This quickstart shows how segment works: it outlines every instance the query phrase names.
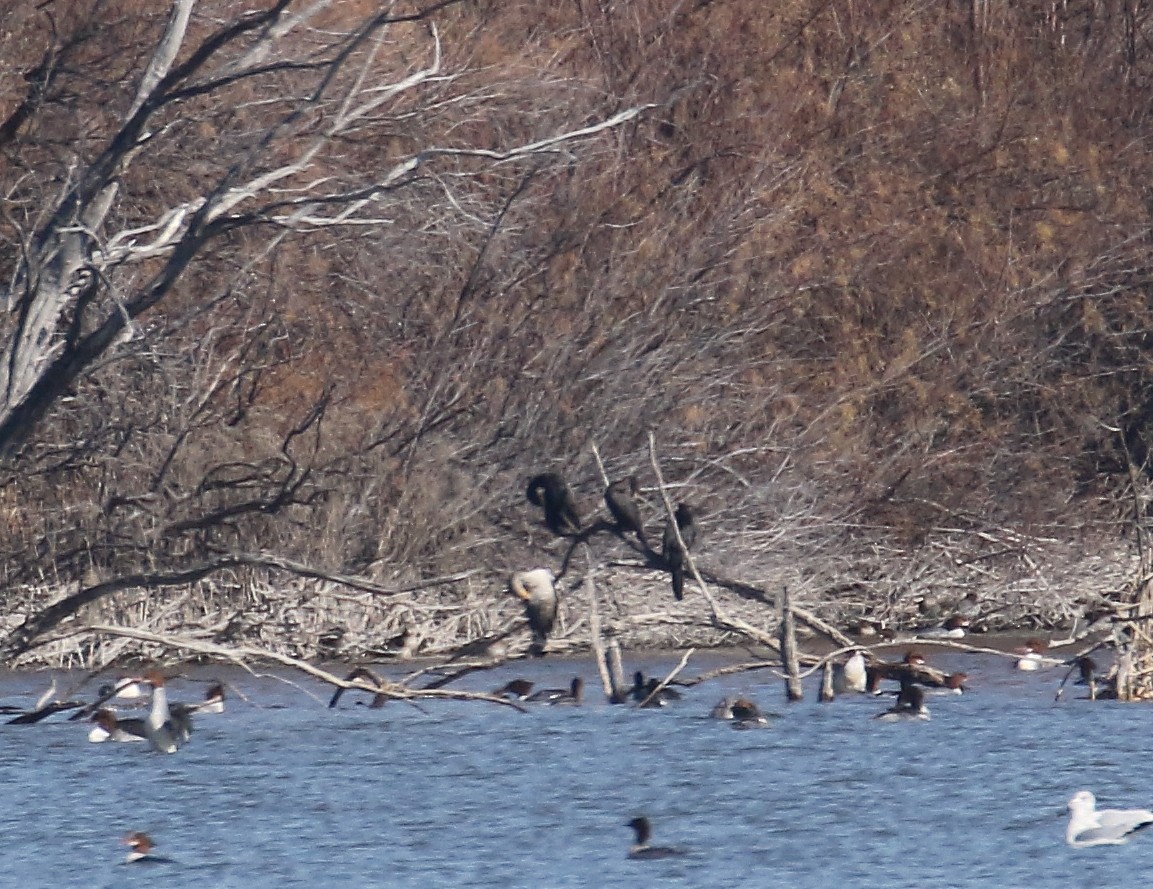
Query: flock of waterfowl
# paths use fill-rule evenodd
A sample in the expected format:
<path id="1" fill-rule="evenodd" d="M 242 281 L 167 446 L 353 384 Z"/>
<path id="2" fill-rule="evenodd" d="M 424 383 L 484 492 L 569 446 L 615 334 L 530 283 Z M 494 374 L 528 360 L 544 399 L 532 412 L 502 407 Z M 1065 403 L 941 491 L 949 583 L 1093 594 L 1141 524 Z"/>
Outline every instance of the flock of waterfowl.
<path id="1" fill-rule="evenodd" d="M 166 676 L 155 668 L 102 687 L 93 703 L 55 700 L 55 686 L 30 710 L 0 706 L 0 713 L 10 714 L 9 725 L 32 725 L 66 712 L 69 721 L 88 721 L 90 742 L 146 742 L 151 751 L 172 755 L 192 737 L 193 715 L 223 712 L 224 686 L 213 681 L 203 701 L 192 703 L 169 702 Z M 700 534 L 692 506 L 679 502 L 666 523 L 659 555 L 650 548 L 636 500 L 637 482 L 631 477 L 607 485 L 603 496 L 613 524 L 600 521 L 584 527 L 569 486 L 558 473 L 542 473 L 530 479 L 526 499 L 544 511 L 544 522 L 552 532 L 580 540 L 601 529 L 634 536 L 646 553 L 660 560 L 669 572 L 675 599 L 683 596 L 687 554 Z M 899 661 L 884 661 L 864 646 L 844 653 L 831 672 L 836 693 L 889 695 L 893 703 L 873 716 L 881 722 L 930 720 L 925 694 L 963 694 L 966 690 L 966 673 L 947 674 L 929 665 L 922 651 L 909 647 Z M 1153 822 L 1153 812 L 1142 809 L 1097 809 L 1094 794 L 1081 790 L 1070 799 L 1066 842 L 1075 847 L 1121 843 Z M 547 568 L 513 572 L 508 590 L 523 602 L 532 639 L 528 654 L 543 657 L 557 618 L 556 576 Z M 491 693 L 521 704 L 579 708 L 585 701 L 585 682 L 579 675 L 563 688 L 537 688 L 533 681 L 517 677 Z M 632 685 L 609 693 L 609 703 L 654 708 L 672 706 L 684 698 L 668 679 L 663 682 L 637 670 Z M 771 718 L 748 695 L 722 697 L 706 715 L 743 730 L 769 726 Z M 635 833 L 627 854 L 632 859 L 660 859 L 688 854 L 685 848 L 651 845 L 652 826 L 646 816 L 636 816 L 625 824 Z M 171 860 L 155 854 L 153 840 L 146 832 L 134 831 L 122 839 L 129 848 L 126 863 L 165 863 Z M 1058 662 L 1048 657 L 1045 641 L 1030 639 L 1020 651 L 1015 667 L 1027 672 Z M 1086 656 L 1069 662 L 1093 697 L 1108 692 L 1108 679 L 1097 676 L 1095 663 Z M 926 636 L 960 638 L 968 628 L 968 618 L 955 614 Z M 125 716 L 113 709 L 127 701 L 142 700 L 149 694 L 146 713 Z M 346 679 L 369 678 L 384 689 L 371 671 L 358 667 Z M 373 696 L 369 707 L 382 707 L 390 697 L 382 691 Z M 339 688 L 329 704 L 335 707 L 346 689 Z"/>
<path id="2" fill-rule="evenodd" d="M 221 682 L 210 682 L 204 699 L 195 703 L 168 702 L 166 677 L 159 669 L 148 669 L 138 676 L 127 676 L 100 688 L 94 702 L 56 699 L 55 681 L 33 708 L 25 710 L 11 705 L 0 705 L 0 714 L 9 714 L 8 725 L 33 725 L 67 712 L 69 722 L 89 721 L 92 725 L 87 735 L 90 742 L 147 742 L 152 750 L 168 754 L 174 753 L 192 737 L 192 717 L 197 714 L 223 713 L 224 708 L 225 688 Z M 121 716 L 116 711 L 113 705 L 142 702 L 147 694 L 148 698 L 148 712 L 141 716 Z"/>
<path id="3" fill-rule="evenodd" d="M 191 738 L 193 715 L 223 712 L 224 686 L 212 681 L 203 700 L 193 703 L 169 702 L 166 677 L 160 670 L 150 669 L 102 687 L 92 703 L 52 700 L 53 689 L 29 710 L 0 706 L 0 712 L 9 713 L 8 725 L 34 725 L 61 714 L 74 723 L 86 720 L 92 725 L 87 738 L 93 742 L 146 742 L 151 751 L 172 755 Z M 947 674 L 929 665 L 920 650 L 908 649 L 898 661 L 883 661 L 864 649 L 856 649 L 838 663 L 835 674 L 837 692 L 895 696 L 894 704 L 873 716 L 880 721 L 928 720 L 925 693 L 960 694 L 966 692 L 966 673 Z M 1070 817 L 1066 831 L 1066 842 L 1075 847 L 1123 843 L 1134 833 L 1153 823 L 1153 812 L 1142 809 L 1098 809 L 1093 794 L 1081 790 L 1068 802 Z M 578 707 L 585 703 L 584 679 L 576 675 L 566 688 L 538 688 L 532 680 L 519 678 L 508 681 L 492 693 L 532 705 L 551 707 Z M 626 695 L 610 703 L 626 703 L 645 708 L 671 707 L 685 700 L 684 692 L 638 670 Z M 725 696 L 706 714 L 714 719 L 730 722 L 735 730 L 770 726 L 770 717 L 749 696 Z M 650 844 L 652 827 L 647 817 L 638 815 L 627 822 L 635 837 L 626 854 L 635 860 L 658 859 L 690 854 L 688 849 Z M 171 859 L 156 855 L 151 835 L 135 830 L 122 839 L 129 848 L 125 863 L 171 863 Z M 1035 669 L 1034 645 L 1023 646 L 1016 667 L 1028 671 Z M 112 706 L 147 701 L 140 716 L 118 715 Z M 383 706 L 384 698 L 377 695 L 369 706 Z M 339 702 L 339 691 L 331 703 Z"/>

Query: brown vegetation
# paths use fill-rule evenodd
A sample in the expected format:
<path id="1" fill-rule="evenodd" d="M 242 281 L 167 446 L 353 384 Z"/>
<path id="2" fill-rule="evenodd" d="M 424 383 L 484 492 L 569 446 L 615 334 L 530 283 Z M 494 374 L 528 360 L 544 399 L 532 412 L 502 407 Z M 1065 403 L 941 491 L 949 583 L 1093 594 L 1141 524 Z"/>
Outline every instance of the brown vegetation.
<path id="1" fill-rule="evenodd" d="M 1153 20 L 1142 4 L 803 1 L 442 4 L 419 21 L 367 27 L 379 4 L 336 4 L 274 58 L 310 62 L 227 81 L 260 31 L 241 34 L 140 124 L 141 141 L 109 178 L 118 184 L 83 261 L 58 285 L 74 295 L 44 330 L 69 357 L 33 404 L 11 393 L 0 418 L 5 612 L 30 612 L 58 594 L 97 590 L 83 606 L 161 611 L 176 588 L 187 596 L 170 618 L 206 624 L 219 640 L 256 637 L 312 657 L 328 624 L 349 630 L 339 654 L 355 657 L 408 627 L 429 640 L 426 651 L 507 629 L 518 609 L 502 591 L 509 570 L 560 563 L 562 551 L 522 498 L 526 479 L 561 468 L 589 514 L 603 485 L 589 443 L 606 456 L 606 475 L 642 480 L 642 506 L 652 535 L 664 523 L 648 473 L 647 436 L 652 430 L 676 497 L 703 507 L 701 564 L 770 592 L 788 581 L 796 603 L 834 620 L 915 621 L 931 599 L 942 608 L 974 590 L 989 625 L 1057 626 L 1119 597 L 1130 573 L 1131 490 L 1149 474 L 1153 371 L 1153 275 L 1149 266 Z M 71 0 L 29 9 L 0 26 L 1 279 L 9 283 L 2 355 L 10 367 L 32 285 L 60 270 L 29 264 L 71 188 L 121 134 L 141 77 L 166 22 L 148 3 Z M 342 101 L 366 73 L 392 85 L 429 68 L 439 38 L 440 69 L 341 129 L 307 168 L 149 253 L 165 210 L 266 175 L 289 163 L 342 115 Z M 667 612 L 658 562 L 636 559 L 610 568 L 621 625 L 665 643 L 698 638 L 708 617 L 692 595 L 646 635 L 644 609 Z M 229 26 L 232 3 L 200 4 L 189 25 L 188 48 Z M 639 116 L 537 151 L 518 148 L 646 107 Z M 775 619 L 755 594 L 733 603 L 763 626 Z M 136 577 L 173 585 L 114 593 L 99 584 Z M 338 580 L 282 570 L 286 559 Z M 375 592 L 349 592 L 343 578 L 378 585 Z M 210 567 L 189 595 L 184 573 Z M 615 553 L 607 536 L 595 540 L 598 560 Z M 625 593 L 642 584 L 661 605 Z M 421 4 L 400 3 L 394 15 L 412 16 Z"/>

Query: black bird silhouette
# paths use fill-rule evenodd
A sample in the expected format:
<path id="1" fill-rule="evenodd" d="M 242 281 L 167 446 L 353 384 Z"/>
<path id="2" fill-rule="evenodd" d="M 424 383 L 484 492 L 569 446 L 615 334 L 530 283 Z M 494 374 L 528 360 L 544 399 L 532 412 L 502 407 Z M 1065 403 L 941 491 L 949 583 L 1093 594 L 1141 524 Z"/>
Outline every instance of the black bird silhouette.
<path id="1" fill-rule="evenodd" d="M 684 503 L 677 505 L 675 513 L 675 527 L 680 530 L 680 536 L 684 544 L 682 548 L 671 520 L 666 524 L 662 545 L 662 553 L 671 573 L 674 596 L 677 600 L 683 599 L 684 574 L 686 551 L 694 546 L 698 535 L 698 527 L 691 507 Z"/>
<path id="2" fill-rule="evenodd" d="M 667 706 L 670 702 L 682 699 L 682 695 L 677 691 L 667 686 L 657 692 L 660 682 L 656 677 L 645 677 L 642 671 L 638 670 L 634 675 L 634 684 L 630 694 L 637 703 L 648 701 L 647 707 L 657 708 Z"/>
<path id="3" fill-rule="evenodd" d="M 615 522 L 620 533 L 633 532 L 646 550 L 650 549 L 644 534 L 643 524 L 635 497 L 638 489 L 635 477 L 631 476 L 612 483 L 605 489 L 604 498 L 609 512 Z"/>
<path id="4" fill-rule="evenodd" d="M 510 681 L 500 688 L 494 691 L 493 694 L 499 697 L 506 697 L 515 700 L 526 700 L 532 692 L 534 682 L 522 679 L 515 679 Z"/>
<path id="5" fill-rule="evenodd" d="M 686 850 L 675 847 L 652 846 L 648 843 L 651 836 L 651 826 L 648 818 L 644 816 L 638 816 L 630 820 L 625 826 L 633 828 L 635 835 L 635 842 L 630 846 L 628 857 L 634 859 L 657 859 L 678 856 L 686 854 Z"/>
<path id="6" fill-rule="evenodd" d="M 531 478 L 528 484 L 526 495 L 530 503 L 544 509 L 546 523 L 553 532 L 562 536 L 579 534 L 581 529 L 581 520 L 571 491 L 562 476 L 556 473 L 542 473 Z"/>

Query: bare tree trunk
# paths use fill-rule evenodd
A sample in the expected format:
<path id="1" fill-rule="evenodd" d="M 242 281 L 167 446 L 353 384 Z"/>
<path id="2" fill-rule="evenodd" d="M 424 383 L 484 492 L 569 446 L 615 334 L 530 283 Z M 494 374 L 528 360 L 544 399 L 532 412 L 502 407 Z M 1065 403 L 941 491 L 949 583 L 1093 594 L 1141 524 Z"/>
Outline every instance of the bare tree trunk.
<path id="1" fill-rule="evenodd" d="M 623 702 L 627 696 L 627 687 L 623 667 L 620 641 L 614 632 L 608 636 L 607 646 L 610 675 L 614 694 L 613 703 Z"/>
<path id="2" fill-rule="evenodd" d="M 779 634 L 783 665 L 787 676 L 786 683 L 786 695 L 788 701 L 795 702 L 803 699 L 803 692 L 795 630 L 795 620 L 792 612 L 791 595 L 787 586 L 783 586 L 781 595 L 778 600 L 780 617 Z"/>
<path id="3" fill-rule="evenodd" d="M 834 681 L 834 666 L 831 660 L 826 660 L 822 669 L 822 682 L 819 697 L 819 701 L 823 703 L 830 703 L 835 700 Z"/>

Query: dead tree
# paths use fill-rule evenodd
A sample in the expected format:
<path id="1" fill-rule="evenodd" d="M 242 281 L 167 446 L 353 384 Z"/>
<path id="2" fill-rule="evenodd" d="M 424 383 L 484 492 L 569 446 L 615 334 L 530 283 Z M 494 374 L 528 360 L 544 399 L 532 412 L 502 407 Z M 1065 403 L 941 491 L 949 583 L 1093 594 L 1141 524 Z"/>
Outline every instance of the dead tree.
<path id="1" fill-rule="evenodd" d="M 40 572 L 77 590 L 44 614 L 37 605 L 0 647 L 9 657 L 75 609 L 118 590 L 211 575 L 256 538 L 276 541 L 269 528 L 290 524 L 330 493 L 317 476 L 330 391 L 315 392 L 254 457 L 245 451 L 261 436 L 233 435 L 235 453 L 221 453 L 220 440 L 258 403 L 270 369 L 292 363 L 282 300 L 224 312 L 236 292 L 270 287 L 268 264 L 292 243 L 334 244 L 354 232 L 387 232 L 453 216 L 476 231 L 493 229 L 512 197 L 491 194 L 494 169 L 523 182 L 563 151 L 568 156 L 641 115 L 650 105 L 589 107 L 540 117 L 540 126 L 499 137 L 444 123 L 447 108 L 472 116 L 498 93 L 467 85 L 467 69 L 447 63 L 441 36 L 460 0 L 441 0 L 362 11 L 302 0 L 266 0 L 255 9 L 195 19 L 193 0 L 171 0 L 167 20 L 144 14 L 126 23 L 54 21 L 47 6 L 20 19 L 22 46 L 44 46 L 27 67 L 28 95 L 0 125 L 0 142 L 13 160 L 0 174 L 7 209 L 0 226 L 5 314 L 0 318 L 0 472 L 14 483 L 53 471 L 88 470 L 93 497 L 80 498 L 92 526 L 44 545 L 30 533 L 26 549 L 46 563 Z M 184 413 L 176 424 L 171 403 L 144 420 L 123 419 L 122 392 L 131 396 L 176 342 L 175 329 L 184 337 L 171 399 Z M 444 414 L 430 402 L 416 422 L 412 440 Z M 206 349 L 216 357 L 189 385 L 189 368 Z M 150 43 L 117 46 L 113 24 Z M 141 450 L 142 427 L 161 430 L 152 452 Z M 98 78 L 83 66 L 114 57 Z M 72 436 L 83 403 L 90 428 Z M 326 456 L 328 472 L 341 473 L 340 455 Z M 123 465 L 138 460 L 134 478 L 125 482 Z M 60 133 L 62 121 L 74 122 L 76 134 Z"/>
<path id="2" fill-rule="evenodd" d="M 779 632 L 781 656 L 786 675 L 786 696 L 791 703 L 803 700 L 803 688 L 800 676 L 799 657 L 796 638 L 795 619 L 792 612 L 790 593 L 786 585 L 778 598 L 779 612 Z"/>

